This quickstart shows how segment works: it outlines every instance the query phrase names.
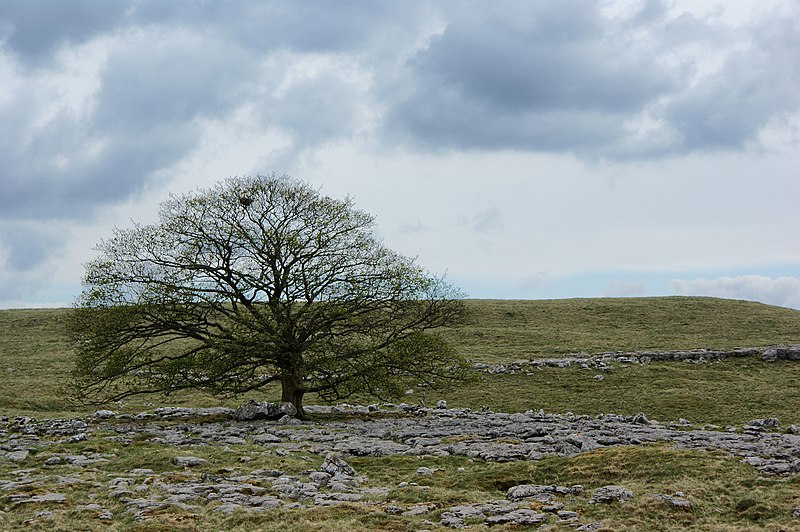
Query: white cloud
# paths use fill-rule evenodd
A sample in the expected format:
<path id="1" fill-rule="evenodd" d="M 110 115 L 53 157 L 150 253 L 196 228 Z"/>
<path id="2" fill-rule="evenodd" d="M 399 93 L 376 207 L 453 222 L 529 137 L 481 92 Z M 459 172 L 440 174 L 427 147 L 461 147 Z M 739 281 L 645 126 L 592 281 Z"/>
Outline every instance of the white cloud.
<path id="1" fill-rule="evenodd" d="M 721 277 L 710 280 L 703 278 L 699 278 L 691 280 L 675 279 L 670 283 L 670 288 L 679 295 L 688 295 L 709 296 L 725 298 L 750 300 L 785 307 L 800 309 L 800 278 L 785 276 L 775 278 L 759 275 L 745 275 L 734 277 Z"/>

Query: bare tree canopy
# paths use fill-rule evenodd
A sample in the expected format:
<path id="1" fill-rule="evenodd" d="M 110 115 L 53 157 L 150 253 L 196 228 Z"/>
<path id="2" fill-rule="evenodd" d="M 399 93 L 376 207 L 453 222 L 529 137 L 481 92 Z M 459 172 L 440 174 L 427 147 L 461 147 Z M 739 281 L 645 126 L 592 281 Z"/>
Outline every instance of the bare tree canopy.
<path id="1" fill-rule="evenodd" d="M 81 402 L 103 403 L 142 393 L 165 393 L 182 389 L 201 389 L 224 395 L 237 395 L 279 381 L 283 400 L 294 404 L 302 416 L 303 394 L 316 393 L 329 400 L 363 392 L 391 398 L 414 383 L 440 387 L 465 377 L 466 365 L 447 343 L 435 334 L 435 329 L 455 324 L 463 314 L 462 294 L 442 279 L 430 275 L 413 260 L 387 249 L 373 234 L 374 217 L 353 207 L 353 201 L 327 198 L 304 182 L 288 177 L 232 177 L 210 189 L 173 197 L 162 204 L 158 223 L 115 230 L 112 238 L 98 244 L 99 257 L 87 265 L 84 286 L 70 327 L 76 342 L 75 382 Z"/>

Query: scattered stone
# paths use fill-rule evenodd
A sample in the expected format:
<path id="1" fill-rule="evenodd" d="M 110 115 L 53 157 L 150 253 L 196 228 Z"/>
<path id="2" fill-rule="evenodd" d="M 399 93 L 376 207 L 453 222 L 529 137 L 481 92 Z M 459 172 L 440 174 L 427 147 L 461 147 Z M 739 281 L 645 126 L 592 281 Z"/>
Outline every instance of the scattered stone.
<path id="1" fill-rule="evenodd" d="M 44 462 L 45 467 L 46 466 L 52 466 L 59 465 L 63 463 L 63 459 L 62 458 L 58 456 L 54 456 L 54 457 L 47 458 Z"/>
<path id="2" fill-rule="evenodd" d="M 646 414 L 639 412 L 641 413 L 636 414 L 631 420 L 632 423 L 646 425 L 650 424 L 650 420 L 644 415 Z"/>
<path id="3" fill-rule="evenodd" d="M 21 462 L 27 459 L 29 455 L 29 450 L 18 450 L 16 451 L 12 451 L 5 454 L 6 459 L 13 462 Z"/>
<path id="4" fill-rule="evenodd" d="M 796 519 L 800 519 L 800 506 L 796 506 L 795 508 L 794 506 L 792 513 L 792 517 Z"/>
<path id="5" fill-rule="evenodd" d="M 128 471 L 129 474 L 137 476 L 153 475 L 154 473 L 155 472 L 151 469 L 145 468 L 136 468 Z"/>
<path id="6" fill-rule="evenodd" d="M 594 375 L 593 379 L 599 381 L 604 381 L 605 377 L 603 375 L 599 374 L 595 375 Z"/>
<path id="7" fill-rule="evenodd" d="M 88 440 L 88 435 L 85 433 L 80 433 L 74 435 L 67 438 L 66 443 L 73 444 L 73 443 L 77 443 Z"/>
<path id="8" fill-rule="evenodd" d="M 633 494 L 631 490 L 620 486 L 608 485 L 595 490 L 594 494 L 588 502 L 591 504 L 603 503 L 622 502 L 632 497 Z"/>
<path id="9" fill-rule="evenodd" d="M 413 507 L 408 510 L 401 513 L 401 515 L 406 516 L 415 516 L 424 514 L 429 512 L 436 508 L 436 504 L 426 504 L 422 505 L 418 505 Z"/>
<path id="10" fill-rule="evenodd" d="M 193 467 L 201 465 L 207 462 L 205 459 L 197 457 L 189 456 L 177 456 L 172 459 L 172 463 L 177 466 L 182 467 Z"/>
<path id="11" fill-rule="evenodd" d="M 557 494 L 561 495 L 572 494 L 580 494 L 583 490 L 583 486 L 579 485 L 575 485 L 568 487 L 553 485 L 537 485 L 525 484 L 509 488 L 507 492 L 507 498 L 514 501 L 518 501 L 524 499 L 535 498 L 540 500 L 543 499 L 549 501 L 549 497 L 540 497 L 544 494 Z"/>
<path id="12" fill-rule="evenodd" d="M 776 428 L 781 424 L 777 418 L 765 418 L 763 419 L 757 419 L 751 420 L 746 424 L 744 428 L 747 429 L 757 428 L 758 429 L 772 429 Z"/>
<path id="13" fill-rule="evenodd" d="M 340 474 L 351 475 L 349 476 L 355 475 L 355 470 L 342 458 L 340 454 L 331 452 L 327 454 L 320 468 L 324 472 L 328 473 L 333 476 Z"/>
<path id="14" fill-rule="evenodd" d="M 252 444 L 263 445 L 273 443 L 279 443 L 282 441 L 280 437 L 267 433 L 257 435 L 252 438 Z"/>
<path id="15" fill-rule="evenodd" d="M 653 497 L 659 499 L 663 501 L 670 506 L 687 510 L 692 508 L 692 502 L 684 498 L 684 494 L 681 492 L 677 492 L 671 495 L 665 494 L 654 494 Z"/>
<path id="16" fill-rule="evenodd" d="M 242 405 L 233 412 L 232 417 L 237 420 L 242 421 L 260 419 L 277 420 L 285 416 L 293 417 L 297 415 L 297 410 L 292 403 L 281 403 L 259 402 L 251 400 Z"/>
<path id="17" fill-rule="evenodd" d="M 579 520 L 579 514 L 573 511 L 561 510 L 557 512 L 557 516 L 560 520 L 569 522 L 571 521 L 575 521 Z"/>
<path id="18" fill-rule="evenodd" d="M 425 467 L 419 467 L 416 471 L 416 475 L 419 476 L 432 476 L 438 470 Z"/>
<path id="19" fill-rule="evenodd" d="M 103 409 L 104 410 L 99 410 L 94 413 L 94 417 L 100 419 L 107 419 L 111 418 L 116 417 L 116 413 L 112 411 Z"/>
<path id="20" fill-rule="evenodd" d="M 47 493 L 40 495 L 35 495 L 29 498 L 16 501 L 20 505 L 24 504 L 41 503 L 64 503 L 66 499 L 65 495 L 58 493 Z"/>
<path id="21" fill-rule="evenodd" d="M 522 509 L 518 509 L 510 512 L 488 517 L 486 518 L 485 523 L 489 525 L 500 524 L 529 525 L 539 524 L 547 518 L 546 514 L 538 513 L 532 510 Z"/>
<path id="22" fill-rule="evenodd" d="M 302 421 L 288 414 L 286 414 L 276 422 L 280 425 L 302 425 L 303 423 Z"/>
<path id="23" fill-rule="evenodd" d="M 436 404 L 436 408 L 441 410 L 443 409 L 447 409 L 447 402 L 444 400 L 438 400 Z"/>
<path id="24" fill-rule="evenodd" d="M 113 514 L 107 509 L 103 507 L 98 504 L 93 503 L 86 505 L 80 505 L 76 506 L 77 510 L 89 511 L 95 513 L 97 519 L 104 520 L 109 520 L 113 519 Z"/>

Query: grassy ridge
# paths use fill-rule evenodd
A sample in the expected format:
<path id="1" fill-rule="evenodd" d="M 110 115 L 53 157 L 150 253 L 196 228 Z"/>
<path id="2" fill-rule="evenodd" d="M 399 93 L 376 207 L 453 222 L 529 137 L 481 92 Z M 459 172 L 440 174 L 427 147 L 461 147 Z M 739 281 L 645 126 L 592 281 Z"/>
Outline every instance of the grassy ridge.
<path id="1" fill-rule="evenodd" d="M 449 338 L 463 354 L 476 361 L 495 362 L 580 352 L 629 351 L 652 349 L 724 349 L 800 342 L 800 311 L 743 301 L 690 297 L 656 297 L 650 298 L 609 298 L 521 301 L 495 300 L 467 300 L 468 316 L 465 324 L 448 333 Z"/>
<path id="2" fill-rule="evenodd" d="M 654 298 L 515 301 L 467 300 L 468 314 L 466 324 L 445 333 L 461 353 L 475 361 L 498 362 L 555 354 L 619 350 L 712 348 L 716 349 L 800 342 L 800 311 L 747 302 L 705 298 L 666 297 Z M 514 411 L 543 408 L 548 411 L 593 414 L 601 412 L 634 413 L 642 411 L 657 419 L 672 420 L 682 417 L 703 423 L 736 424 L 756 417 L 775 416 L 787 422 L 800 423 L 800 363 L 767 364 L 751 359 L 706 364 L 663 363 L 615 369 L 601 382 L 593 379 L 595 372 L 575 368 L 565 369 L 545 368 L 531 376 L 517 375 L 485 376 L 479 381 L 442 394 L 417 390 L 406 402 L 424 401 L 428 404 L 442 397 L 453 406 Z M 75 412 L 59 389 L 66 381 L 73 362 L 65 328 L 68 309 L 0 310 L 0 376 L 5 384 L 0 388 L 0 414 L 20 414 L 40 416 L 65 416 Z M 138 412 L 164 402 L 175 405 L 239 405 L 244 398 L 223 401 L 202 393 L 180 393 L 165 400 L 158 397 L 135 397 L 111 408 Z M 274 400 L 274 389 L 248 396 Z"/>

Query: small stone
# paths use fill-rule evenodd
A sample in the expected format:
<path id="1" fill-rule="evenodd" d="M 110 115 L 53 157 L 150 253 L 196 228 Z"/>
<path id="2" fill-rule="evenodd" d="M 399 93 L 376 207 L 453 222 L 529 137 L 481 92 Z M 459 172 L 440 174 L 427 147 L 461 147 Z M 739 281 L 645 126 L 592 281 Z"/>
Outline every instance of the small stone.
<path id="1" fill-rule="evenodd" d="M 66 443 L 77 443 L 88 440 L 88 435 L 85 433 L 79 433 L 67 438 Z"/>
<path id="2" fill-rule="evenodd" d="M 36 514 L 37 519 L 38 518 L 49 518 L 53 516 L 53 512 L 45 510 L 46 511 L 41 511 Z"/>
<path id="3" fill-rule="evenodd" d="M 432 504 L 425 505 L 418 505 L 413 507 L 406 511 L 402 512 L 402 516 L 414 516 L 421 515 L 427 513 L 436 508 L 436 506 Z"/>
<path id="4" fill-rule="evenodd" d="M 650 423 L 649 419 L 645 416 L 645 414 L 640 412 L 634 416 L 633 415 L 632 421 L 633 423 L 646 425 L 650 424 Z"/>
<path id="5" fill-rule="evenodd" d="M 321 471 L 334 475 L 338 473 L 348 475 L 355 475 L 355 470 L 337 453 L 331 453 L 327 454 L 325 459 L 320 467 Z"/>
<path id="6" fill-rule="evenodd" d="M 281 443 L 281 438 L 272 434 L 266 433 L 254 436 L 253 435 L 252 442 L 253 444 L 262 445 L 272 443 Z"/>
<path id="7" fill-rule="evenodd" d="M 600 374 L 596 374 L 598 375 L 594 375 L 593 379 L 599 381 L 604 381 L 604 376 Z"/>
<path id="8" fill-rule="evenodd" d="M 593 497 L 589 500 L 589 504 L 603 503 L 622 502 L 632 497 L 633 494 L 631 490 L 620 486 L 608 485 L 609 486 L 604 486 L 595 490 Z"/>
<path id="9" fill-rule="evenodd" d="M 60 457 L 50 457 L 45 460 L 44 465 L 49 466 L 53 466 L 58 465 L 63 463 L 63 459 Z"/>
<path id="10" fill-rule="evenodd" d="M 205 459 L 197 457 L 188 456 L 180 457 L 181 456 L 172 458 L 172 463 L 177 466 L 182 467 L 193 467 L 201 465 L 207 462 Z"/>
<path id="11" fill-rule="evenodd" d="M 435 472 L 435 470 L 427 467 L 419 467 L 416 471 L 416 475 L 421 476 L 432 476 Z"/>
<path id="12" fill-rule="evenodd" d="M 42 503 L 62 503 L 66 501 L 65 495 L 57 493 L 47 493 L 42 495 L 36 495 L 28 499 L 23 500 L 19 501 L 19 504 Z"/>
<path id="13" fill-rule="evenodd" d="M 438 402 L 437 400 L 436 407 L 438 409 L 447 409 L 447 402 L 444 400 L 439 400 Z"/>
<path id="14" fill-rule="evenodd" d="M 8 460 L 14 462 L 21 462 L 27 459 L 29 455 L 29 450 L 18 450 L 16 451 L 9 452 L 5 455 Z"/>
<path id="15" fill-rule="evenodd" d="M 116 413 L 112 411 L 108 410 L 99 410 L 94 413 L 94 417 L 101 419 L 105 419 L 112 418 L 116 416 Z"/>
<path id="16" fill-rule="evenodd" d="M 302 425 L 302 421 L 298 419 L 287 414 L 280 418 L 277 422 L 280 425 Z"/>
<path id="17" fill-rule="evenodd" d="M 800 519 L 800 506 L 796 506 L 795 508 L 794 506 L 792 513 L 792 517 L 796 519 Z"/>

